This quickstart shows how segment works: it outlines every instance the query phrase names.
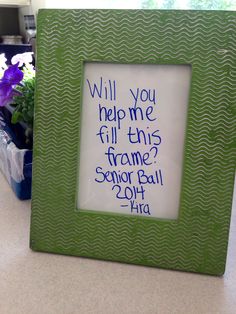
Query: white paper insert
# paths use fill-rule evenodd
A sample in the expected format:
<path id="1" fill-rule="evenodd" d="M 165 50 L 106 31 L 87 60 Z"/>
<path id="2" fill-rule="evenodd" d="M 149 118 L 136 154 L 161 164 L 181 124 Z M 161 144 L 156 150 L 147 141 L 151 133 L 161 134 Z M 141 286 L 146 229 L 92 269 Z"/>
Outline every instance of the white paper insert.
<path id="1" fill-rule="evenodd" d="M 191 65 L 169 65 L 92 63 L 85 63 L 82 110 L 80 156 L 77 205 L 79 209 L 171 219 L 177 219 L 179 208 L 181 185 L 187 110 L 191 78 Z"/>

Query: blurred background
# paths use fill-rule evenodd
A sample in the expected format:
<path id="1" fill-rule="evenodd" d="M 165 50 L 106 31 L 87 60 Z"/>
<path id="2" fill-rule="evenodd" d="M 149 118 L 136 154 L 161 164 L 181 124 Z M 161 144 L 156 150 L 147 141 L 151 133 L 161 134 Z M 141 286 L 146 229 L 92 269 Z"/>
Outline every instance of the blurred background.
<path id="1" fill-rule="evenodd" d="M 236 0 L 155 0 L 76 0 L 16 0 L 0 0 L 0 39 L 2 44 L 28 44 L 32 45 L 34 50 L 34 39 L 36 35 L 35 20 L 39 8 L 101 8 L 124 9 L 175 9 L 210 10 L 236 10 Z M 14 38 L 8 36 L 19 36 Z"/>

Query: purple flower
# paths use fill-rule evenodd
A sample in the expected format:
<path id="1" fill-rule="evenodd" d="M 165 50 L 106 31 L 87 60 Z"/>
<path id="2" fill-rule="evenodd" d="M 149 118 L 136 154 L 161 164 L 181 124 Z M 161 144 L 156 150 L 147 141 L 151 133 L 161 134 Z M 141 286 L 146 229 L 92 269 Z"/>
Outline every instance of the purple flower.
<path id="1" fill-rule="evenodd" d="M 5 71 L 3 76 L 1 80 L 0 81 L 0 106 L 4 106 L 12 102 L 14 96 L 21 94 L 16 90 L 13 88 L 15 85 L 19 85 L 24 76 L 23 72 L 18 69 L 18 64 L 14 64 L 16 65 L 9 66 L 9 68 Z"/>
<path id="2" fill-rule="evenodd" d="M 6 105 L 11 102 L 13 97 L 13 92 L 12 94 L 13 89 L 11 85 L 4 82 L 0 82 L 0 105 L 1 107 Z"/>
<path id="3" fill-rule="evenodd" d="M 20 83 L 20 81 L 23 79 L 24 73 L 18 68 L 18 64 L 20 63 L 17 63 L 14 65 L 9 66 L 7 70 L 5 70 L 4 74 L 1 80 L 7 82 L 12 85 L 16 85 Z"/>

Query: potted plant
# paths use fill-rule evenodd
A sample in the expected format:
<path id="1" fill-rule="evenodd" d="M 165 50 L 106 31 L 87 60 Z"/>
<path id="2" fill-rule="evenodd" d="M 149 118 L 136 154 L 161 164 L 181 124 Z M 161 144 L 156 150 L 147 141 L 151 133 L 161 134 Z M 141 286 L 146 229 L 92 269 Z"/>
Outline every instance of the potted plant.
<path id="1" fill-rule="evenodd" d="M 16 55 L 12 58 L 11 65 L 7 66 L 5 56 L 0 54 L 0 170 L 4 175 L 19 199 L 29 199 L 31 195 L 32 167 L 33 124 L 34 106 L 35 72 L 32 62 L 32 53 L 24 53 Z"/>

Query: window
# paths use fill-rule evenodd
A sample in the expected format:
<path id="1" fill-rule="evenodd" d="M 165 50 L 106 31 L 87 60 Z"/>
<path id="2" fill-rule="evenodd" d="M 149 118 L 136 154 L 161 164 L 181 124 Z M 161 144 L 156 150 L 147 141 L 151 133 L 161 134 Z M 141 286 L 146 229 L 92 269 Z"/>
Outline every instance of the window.
<path id="1" fill-rule="evenodd" d="M 50 8 L 85 8 L 116 9 L 182 9 L 205 10 L 236 10 L 236 4 L 234 0 L 178 0 L 99 0 L 101 1 L 93 0 L 82 1 L 72 0 L 63 1 L 53 0 L 45 0 L 45 7 Z"/>

